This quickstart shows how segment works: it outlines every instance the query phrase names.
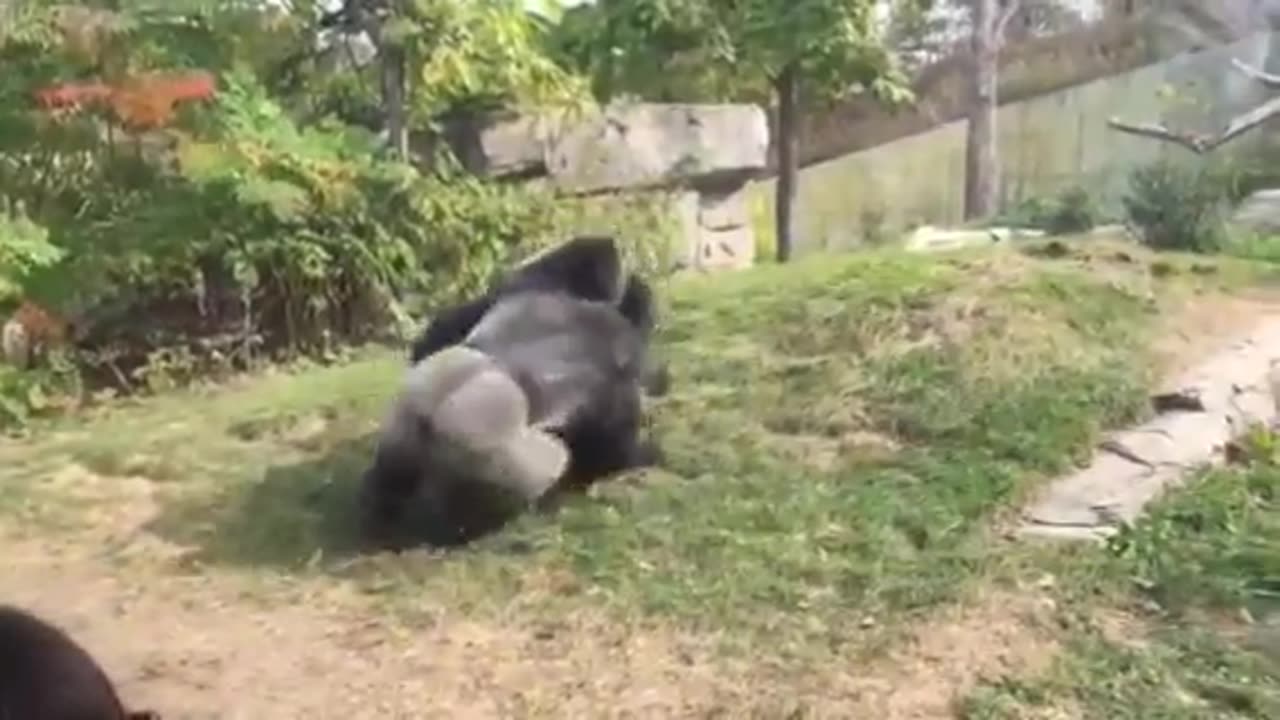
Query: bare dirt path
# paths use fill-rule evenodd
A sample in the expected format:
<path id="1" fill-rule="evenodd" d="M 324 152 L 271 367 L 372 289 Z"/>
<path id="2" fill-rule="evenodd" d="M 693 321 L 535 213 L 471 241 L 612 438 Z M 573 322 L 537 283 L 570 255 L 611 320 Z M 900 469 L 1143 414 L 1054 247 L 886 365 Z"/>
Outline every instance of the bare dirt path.
<path id="1" fill-rule="evenodd" d="M 104 560 L 86 542 L 55 544 L 4 532 L 4 563 L 0 575 L 0 596 L 62 625 L 99 659 L 132 705 L 160 710 L 168 718 L 492 718 L 879 717 L 900 720 L 952 717 L 953 700 L 979 680 L 1046 665 L 1055 653 L 1048 619 L 1053 605 L 1033 592 L 995 595 L 947 611 L 915 630 L 897 649 L 875 664 L 834 668 L 798 678 L 760 657 L 748 664 L 717 657 L 708 640 L 653 627 L 621 627 L 593 618 L 565 618 L 563 633 L 513 617 L 496 625 L 472 621 L 424 602 L 422 620 L 409 625 L 380 610 L 353 585 L 330 579 L 273 583 L 217 571 L 185 576 L 174 573 L 172 563 L 149 559 Z"/>

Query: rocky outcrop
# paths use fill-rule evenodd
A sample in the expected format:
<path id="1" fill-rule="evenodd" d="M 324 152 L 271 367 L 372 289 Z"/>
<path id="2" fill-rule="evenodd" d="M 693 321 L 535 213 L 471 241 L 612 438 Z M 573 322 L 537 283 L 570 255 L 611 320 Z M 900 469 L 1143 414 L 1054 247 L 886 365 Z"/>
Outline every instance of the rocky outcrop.
<path id="1" fill-rule="evenodd" d="M 755 105 L 657 104 L 614 104 L 575 122 L 507 115 L 478 126 L 453 124 L 445 135 L 466 168 L 484 176 L 505 178 L 545 176 L 558 191 L 567 195 L 591 195 L 671 188 L 681 191 L 674 208 L 684 235 L 675 253 L 677 266 L 708 270 L 749 266 L 754 260 L 755 240 L 745 196 L 745 185 L 766 166 L 770 140 L 765 112 Z"/>
<path id="2" fill-rule="evenodd" d="M 641 104 L 611 107 L 566 129 L 549 143 L 545 162 L 554 185 L 569 193 L 587 193 L 637 188 L 716 184 L 743 184 L 765 166 L 768 147 L 768 129 L 764 111 L 753 105 L 673 105 Z"/>
<path id="3" fill-rule="evenodd" d="M 1248 233 L 1272 233 L 1280 231 L 1280 189 L 1265 189 L 1251 193 L 1237 208 L 1231 218 L 1231 225 L 1238 230 Z"/>

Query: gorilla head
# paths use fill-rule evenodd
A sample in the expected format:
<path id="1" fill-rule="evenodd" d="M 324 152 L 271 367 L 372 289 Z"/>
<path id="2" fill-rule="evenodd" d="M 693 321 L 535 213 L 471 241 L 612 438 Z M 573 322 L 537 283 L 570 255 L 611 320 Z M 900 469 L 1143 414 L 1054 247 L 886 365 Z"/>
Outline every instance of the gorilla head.
<path id="1" fill-rule="evenodd" d="M 126 711 L 109 679 L 89 654 L 61 630 L 16 607 L 0 605 L 0 718 L 28 718 L 46 720 L 159 720 L 159 715 L 150 711 Z"/>
<path id="2" fill-rule="evenodd" d="M 460 545 L 497 528 L 565 479 L 580 485 L 614 471 L 653 462 L 653 451 L 640 443 L 641 385 L 648 339 L 612 303 L 584 300 L 563 292 L 521 289 L 497 298 L 461 342 L 414 362 L 380 432 L 374 460 L 363 481 L 363 516 L 367 540 L 394 549 L 421 541 L 438 546 Z"/>

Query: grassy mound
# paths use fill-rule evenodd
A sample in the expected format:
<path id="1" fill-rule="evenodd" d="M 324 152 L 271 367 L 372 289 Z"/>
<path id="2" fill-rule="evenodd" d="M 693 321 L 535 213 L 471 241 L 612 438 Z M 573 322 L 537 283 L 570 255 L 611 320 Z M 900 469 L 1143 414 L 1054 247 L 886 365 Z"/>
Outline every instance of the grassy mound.
<path id="1" fill-rule="evenodd" d="M 0 462 L 22 481 L 0 506 L 31 520 L 82 530 L 105 520 L 95 507 L 118 506 L 133 485 L 122 478 L 144 478 L 157 509 L 144 531 L 187 549 L 186 562 L 265 569 L 286 576 L 320 572 L 350 577 L 370 591 L 410 605 L 426 592 L 462 608 L 531 612 L 605 606 L 620 616 L 657 616 L 748 642 L 763 639 L 775 651 L 837 648 L 864 628 L 954 597 L 987 571 L 998 552 L 1002 515 L 1031 488 L 1087 454 L 1100 431 L 1141 416 L 1154 368 L 1149 341 L 1163 329 L 1163 303 L 1247 275 L 1223 264 L 1211 272 L 1177 257 L 1153 262 L 1136 249 L 1102 245 L 1061 258 L 1001 248 L 930 257 L 892 251 L 808 260 L 731 275 L 673 281 L 661 344 L 674 370 L 674 392 L 655 404 L 655 428 L 668 454 L 668 467 L 601 485 L 595 496 L 572 502 L 552 517 L 534 515 L 464 553 L 358 560 L 351 554 L 350 496 L 369 455 L 369 436 L 398 377 L 401 355 L 379 352 L 345 365 L 248 379 L 236 386 L 164 396 L 41 432 L 41 440 L 0 446 Z"/>

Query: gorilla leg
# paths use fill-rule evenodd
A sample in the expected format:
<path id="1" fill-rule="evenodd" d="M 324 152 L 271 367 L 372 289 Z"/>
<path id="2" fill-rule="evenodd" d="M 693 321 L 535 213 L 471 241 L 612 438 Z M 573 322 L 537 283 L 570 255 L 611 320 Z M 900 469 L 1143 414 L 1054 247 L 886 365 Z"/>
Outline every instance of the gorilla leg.
<path id="1" fill-rule="evenodd" d="M 570 450 L 572 461 L 560 485 L 562 489 L 582 489 L 607 476 L 632 469 L 655 466 L 662 460 L 660 451 L 655 442 L 641 438 L 642 402 L 637 388 L 615 398 L 613 417 L 603 421 L 593 417 L 590 422 L 577 423 L 560 435 Z"/>

